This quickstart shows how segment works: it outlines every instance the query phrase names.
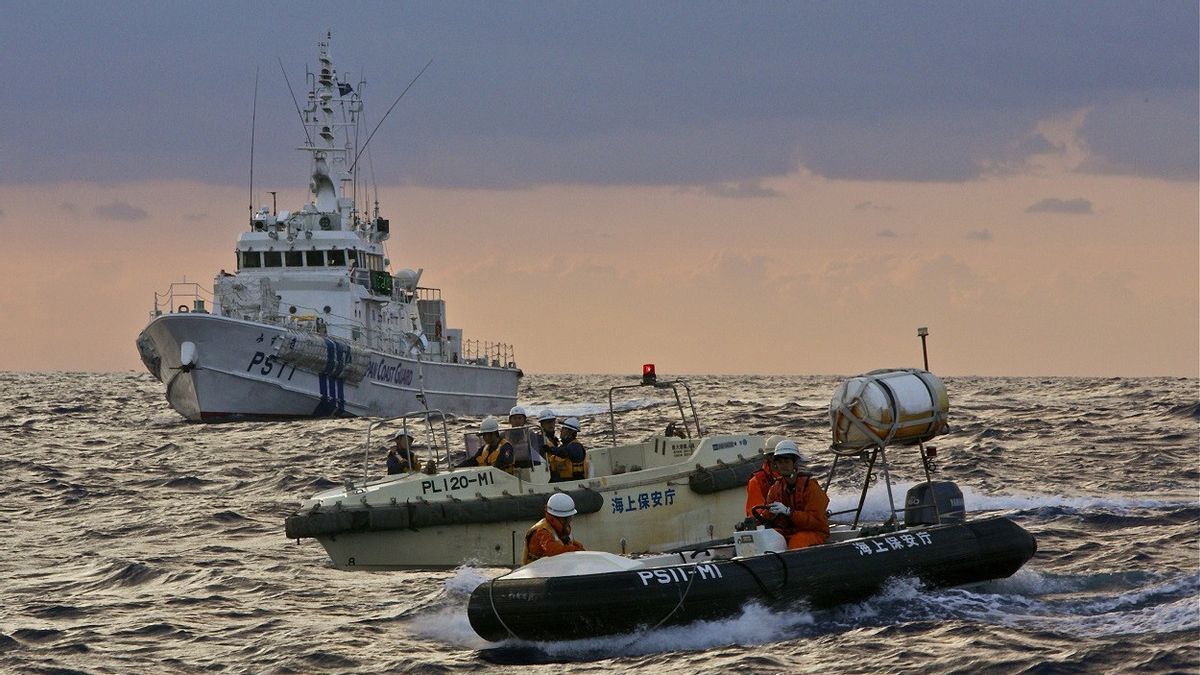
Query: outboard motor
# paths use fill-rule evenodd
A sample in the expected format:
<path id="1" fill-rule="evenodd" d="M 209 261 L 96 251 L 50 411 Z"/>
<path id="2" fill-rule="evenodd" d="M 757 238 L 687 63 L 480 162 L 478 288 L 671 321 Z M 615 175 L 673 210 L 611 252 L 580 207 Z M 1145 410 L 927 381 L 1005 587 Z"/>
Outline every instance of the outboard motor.
<path id="1" fill-rule="evenodd" d="M 961 523 L 965 521 L 965 506 L 962 492 L 955 483 L 948 481 L 935 481 L 917 484 L 908 490 L 905 501 L 905 526 L 924 525 L 932 525 L 948 523 Z"/>

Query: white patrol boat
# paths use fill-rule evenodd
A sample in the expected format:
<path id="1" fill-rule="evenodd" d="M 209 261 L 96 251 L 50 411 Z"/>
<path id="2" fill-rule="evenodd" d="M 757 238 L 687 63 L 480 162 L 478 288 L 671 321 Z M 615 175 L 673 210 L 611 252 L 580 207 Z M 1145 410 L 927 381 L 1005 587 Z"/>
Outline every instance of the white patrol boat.
<path id="1" fill-rule="evenodd" d="M 734 434 L 704 435 L 688 387 L 681 381 L 659 383 L 650 365 L 641 384 L 615 387 L 609 393 L 613 445 L 587 450 L 588 478 L 553 483 L 542 453 L 542 434 L 535 428 L 513 428 L 504 432 L 513 444 L 516 468 L 512 474 L 489 466 L 393 476 L 375 480 L 364 480 L 322 492 L 303 502 L 300 511 L 285 520 L 288 538 L 317 538 L 338 568 L 369 570 L 452 567 L 464 563 L 509 566 L 521 564 L 527 529 L 542 517 L 547 498 L 558 490 L 571 494 L 578 510 L 573 528 L 588 550 L 627 554 L 691 548 L 725 535 L 731 525 L 745 518 L 746 482 L 763 461 L 762 452 L 782 437 Z M 669 424 L 667 432 L 636 443 L 617 445 L 612 391 L 642 386 L 673 390 L 682 425 Z M 426 452 L 426 471 L 453 463 L 435 446 Z M 372 431 L 394 420 L 375 421 L 368 430 L 367 452 L 371 452 Z M 466 435 L 468 456 L 480 443 L 476 434 Z M 680 397 L 680 386 L 686 391 L 690 416 Z M 442 440 L 449 441 L 442 422 Z M 436 410 L 425 417 L 436 419 Z"/>
<path id="2" fill-rule="evenodd" d="M 462 330 L 449 328 L 440 290 L 418 286 L 422 270 L 391 273 L 383 242 L 389 238 L 389 220 L 380 217 L 377 201 L 369 215 L 359 209 L 357 197 L 366 202 L 365 187 L 355 180 L 355 164 L 366 146 L 360 144 L 363 82 L 354 87 L 332 67 L 327 36 L 319 45 L 320 71 L 306 75 L 310 89 L 302 115 L 307 140 L 299 149 L 311 154 L 311 200 L 296 212 L 259 209 L 237 241 L 235 273 L 219 272 L 211 296 L 196 284 L 173 284 L 167 294 L 156 294 L 150 322 L 136 342 L 146 368 L 165 385 L 170 406 L 191 421 L 328 416 L 386 416 L 429 406 L 457 414 L 480 415 L 506 410 L 515 403 L 520 372 L 508 344 L 463 340 Z"/>

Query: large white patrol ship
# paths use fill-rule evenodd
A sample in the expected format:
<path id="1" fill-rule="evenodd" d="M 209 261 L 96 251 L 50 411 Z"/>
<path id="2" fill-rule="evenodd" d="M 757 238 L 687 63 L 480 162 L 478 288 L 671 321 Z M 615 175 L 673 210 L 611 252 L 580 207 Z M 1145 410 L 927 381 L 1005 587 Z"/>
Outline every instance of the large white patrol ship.
<path id="1" fill-rule="evenodd" d="M 197 284 L 173 284 L 166 294 L 157 294 L 150 322 L 136 342 L 146 368 L 166 385 L 166 397 L 173 409 L 192 421 L 216 421 L 232 419 L 394 415 L 423 408 L 467 415 L 502 413 L 515 403 L 520 372 L 508 344 L 464 340 L 461 329 L 448 328 L 444 302 L 439 289 L 418 286 L 422 270 L 403 269 L 392 275 L 383 242 L 389 238 L 389 220 L 380 217 L 377 200 L 369 214 L 359 210 L 358 201 L 367 202 L 365 187 L 354 180 L 356 160 L 368 139 L 362 127 L 362 81 L 355 87 L 332 67 L 328 34 L 319 44 L 319 72 L 307 74 L 309 91 L 302 115 L 307 140 L 299 149 L 311 154 L 311 200 L 295 213 L 264 207 L 252 214 L 249 230 L 238 236 L 235 273 L 219 272 L 211 294 Z"/>

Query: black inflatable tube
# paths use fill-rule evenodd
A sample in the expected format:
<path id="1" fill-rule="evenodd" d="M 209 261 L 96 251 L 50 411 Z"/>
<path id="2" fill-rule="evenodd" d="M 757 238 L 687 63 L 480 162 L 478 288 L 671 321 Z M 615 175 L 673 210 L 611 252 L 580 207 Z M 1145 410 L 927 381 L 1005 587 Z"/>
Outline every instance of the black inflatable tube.
<path id="1" fill-rule="evenodd" d="M 542 517 L 548 494 L 532 494 L 453 502 L 415 502 L 385 506 L 348 508 L 341 510 L 308 512 L 291 516 L 285 520 L 285 534 L 291 539 L 363 532 L 514 521 L 531 524 Z M 584 514 L 599 512 L 605 501 L 599 492 L 587 488 L 567 492 L 575 501 L 577 512 Z"/>
<path id="2" fill-rule="evenodd" d="M 688 481 L 690 489 L 699 494 L 709 494 L 730 489 L 739 488 L 744 490 L 752 474 L 762 466 L 763 458 L 758 458 L 733 464 L 718 465 L 712 468 L 696 470 L 689 474 Z"/>
<path id="3" fill-rule="evenodd" d="M 455 502 L 415 502 L 385 506 L 348 508 L 338 511 L 325 510 L 292 515 L 285 520 L 285 533 L 288 538 L 295 539 L 350 533 L 443 526 L 448 525 L 520 521 L 535 521 L 541 517 L 548 495 L 524 495 Z M 698 469 L 687 475 L 690 489 L 699 494 L 710 494 L 731 489 L 744 489 L 750 477 L 762 464 L 761 457 L 732 464 Z M 587 514 L 598 512 L 603 506 L 604 498 L 596 490 L 580 489 L 566 492 L 574 499 L 578 513 Z"/>
<path id="4" fill-rule="evenodd" d="M 498 580 L 482 584 L 473 591 L 468 606 L 469 620 L 477 635 L 496 642 L 513 637 L 528 640 L 565 640 L 626 633 L 660 625 L 677 625 L 734 615 L 751 599 L 774 607 L 804 600 L 819 608 L 860 600 L 877 593 L 891 576 L 916 576 L 934 588 L 1009 577 L 1034 555 L 1037 545 L 1031 534 L 1009 519 L 997 517 L 972 522 L 890 533 L 855 541 L 713 563 L 554 578 Z"/>

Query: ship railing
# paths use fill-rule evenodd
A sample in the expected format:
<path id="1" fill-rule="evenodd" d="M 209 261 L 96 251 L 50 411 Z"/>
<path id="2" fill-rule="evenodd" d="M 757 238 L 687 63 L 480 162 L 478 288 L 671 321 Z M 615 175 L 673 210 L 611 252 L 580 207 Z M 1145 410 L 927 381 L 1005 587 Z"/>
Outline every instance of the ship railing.
<path id="1" fill-rule="evenodd" d="M 338 315 L 329 315 L 307 306 L 296 305 L 298 313 L 278 315 L 272 323 L 281 324 L 291 329 L 335 336 L 361 346 L 397 354 L 408 354 L 408 345 L 405 335 L 392 329 L 367 328 L 363 322 Z M 452 342 L 445 337 L 437 338 L 426 335 L 431 348 L 421 356 L 425 361 L 452 362 L 512 369 L 516 368 L 515 351 L 512 344 L 479 340 L 463 340 L 461 354 L 455 355 L 447 351 Z"/>
<path id="2" fill-rule="evenodd" d="M 154 295 L 154 307 L 150 314 L 151 319 L 167 313 L 208 312 L 206 304 L 211 305 L 213 300 L 213 293 L 195 282 L 172 282 L 165 292 L 160 293 L 156 291 Z"/>
<path id="3" fill-rule="evenodd" d="M 516 368 L 515 351 L 511 344 L 477 340 L 463 340 L 462 345 L 462 362 L 478 365 L 486 365 L 494 367 Z"/>

